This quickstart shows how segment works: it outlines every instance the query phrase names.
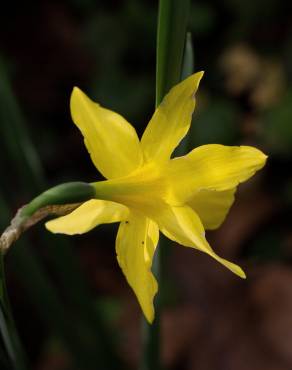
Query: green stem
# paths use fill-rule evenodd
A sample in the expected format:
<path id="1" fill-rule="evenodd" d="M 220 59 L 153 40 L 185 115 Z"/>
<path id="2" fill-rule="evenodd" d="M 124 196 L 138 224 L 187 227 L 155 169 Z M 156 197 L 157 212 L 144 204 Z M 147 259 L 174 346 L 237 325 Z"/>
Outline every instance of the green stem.
<path id="1" fill-rule="evenodd" d="M 160 0 L 159 5 L 158 19 L 157 42 L 156 77 L 156 107 L 160 104 L 165 94 L 176 84 L 180 81 L 188 17 L 189 12 L 190 0 Z M 161 293 L 161 271 L 164 264 L 164 252 L 158 249 L 164 248 L 164 243 L 160 243 L 155 256 L 152 270 L 157 279 L 160 288 L 160 292 L 155 302 L 155 320 L 151 326 L 144 319 L 143 326 L 143 352 L 140 369 L 143 370 L 161 370 L 160 355 L 160 323 Z"/>
<path id="2" fill-rule="evenodd" d="M 110 334 L 106 323 L 104 311 L 96 309 L 95 300 L 80 269 L 80 264 L 74 249 L 69 240 L 40 232 L 37 238 L 39 246 L 45 247 L 51 274 L 58 276 L 59 285 L 53 284 L 52 280 L 39 257 L 39 249 L 31 248 L 24 238 L 18 241 L 17 248 L 11 248 L 9 259 L 12 271 L 21 285 L 26 298 L 34 308 L 39 319 L 43 319 L 43 323 L 48 328 L 49 332 L 53 332 L 72 355 L 74 368 L 96 370 L 97 366 L 101 369 L 122 369 L 120 361 L 115 349 L 115 343 Z M 12 171 L 1 178 L 0 204 L 1 213 L 0 226 L 4 228 L 11 216 L 6 202 L 13 195 L 11 191 L 11 180 L 14 184 L 15 177 L 22 184 L 21 188 L 27 190 L 22 195 L 26 198 L 38 193 L 47 187 L 41 162 L 33 143 L 23 115 L 14 96 L 5 66 L 0 57 L 0 73 L 1 77 L 0 92 L 0 131 L 5 163 L 7 162 Z M 38 198 L 39 205 L 33 200 L 29 208 L 26 208 L 26 218 L 32 213 L 52 195 L 52 192 Z M 4 358 L 8 352 L 2 347 L 2 338 L 0 338 L 0 370 L 14 370 L 10 363 L 7 367 Z M 60 204 L 81 202 L 80 195 L 73 194 L 69 191 L 63 193 L 70 198 L 59 197 Z M 81 194 L 87 193 L 90 199 L 90 188 L 84 184 Z M 52 201 L 55 206 L 57 198 L 53 196 Z M 6 190 L 3 200 L 1 192 Z"/>
<path id="3" fill-rule="evenodd" d="M 123 369 L 122 365 L 118 362 L 117 354 L 109 348 L 110 342 L 103 322 L 96 322 L 99 318 L 95 310 L 93 311 L 89 306 L 89 298 L 84 299 L 84 295 L 81 295 L 81 289 L 76 282 L 81 283 L 79 279 L 68 275 L 66 283 L 70 286 L 65 287 L 62 296 L 70 290 L 75 293 L 76 299 L 80 300 L 79 305 L 83 307 L 86 311 L 86 317 L 90 326 L 86 326 L 79 309 L 75 310 L 72 303 L 65 303 L 63 298 L 52 283 L 48 275 L 39 262 L 37 256 L 33 253 L 26 242 L 24 237 L 18 243 L 18 247 L 11 250 L 10 255 L 12 267 L 18 280 L 24 289 L 24 293 L 28 301 L 32 302 L 35 308 L 38 312 L 40 318 L 50 331 L 54 332 L 62 342 L 67 350 L 71 353 L 74 362 L 78 369 L 87 370 L 96 369 L 97 362 L 101 369 Z M 6 352 L 8 352 L 10 360 L 14 367 L 9 367 L 9 370 L 26 370 L 24 361 L 20 360 L 24 357 L 14 335 L 12 323 L 7 315 L 7 307 L 5 313 L 5 320 L 3 328 L 1 326 L 1 311 L 0 314 L 0 327 L 2 336 L 6 335 L 5 340 Z M 2 198 L 0 192 L 0 202 L 2 214 L 6 220 L 9 218 L 9 210 L 6 203 Z M 67 266 L 63 262 L 62 270 L 69 271 L 71 264 L 71 260 L 74 255 L 66 254 Z M 6 302 L 7 296 L 6 287 L 1 302 L 9 307 Z M 54 250 L 57 257 L 61 257 L 57 253 L 57 244 Z M 63 257 L 59 264 L 62 265 Z M 11 337 L 7 337 L 7 332 Z M 15 364 L 19 365 L 17 368 Z"/>
<path id="4" fill-rule="evenodd" d="M 192 37 L 190 32 L 188 32 L 186 36 L 185 48 L 184 53 L 182 70 L 181 75 L 181 80 L 183 80 L 188 77 L 192 74 L 194 73 L 194 55 L 192 41 Z M 186 135 L 183 139 L 179 145 L 175 150 L 174 155 L 174 157 L 182 156 L 186 154 L 187 154 L 189 147 L 190 135 Z"/>
<path id="5" fill-rule="evenodd" d="M 157 295 L 154 303 L 155 309 L 155 319 L 151 326 L 143 317 L 142 326 L 142 344 L 143 350 L 141 362 L 140 370 L 157 370 L 161 369 L 160 358 L 160 297 L 161 296 Z M 158 285 L 160 282 L 160 272 L 161 254 L 159 248 L 157 249 L 153 263 L 152 270 L 157 279 Z"/>
<path id="6" fill-rule="evenodd" d="M 53 187 L 42 193 L 34 199 L 21 210 L 21 216 L 25 217 L 30 217 L 37 211 L 41 208 L 52 205 L 61 205 L 66 204 L 83 202 L 87 200 L 91 199 L 95 197 L 95 190 L 93 186 L 87 183 L 81 182 L 69 182 Z"/>
<path id="7" fill-rule="evenodd" d="M 191 32 L 187 32 L 186 36 L 184 54 L 183 58 L 183 62 L 181 74 L 181 80 L 185 79 L 194 73 L 194 52 Z"/>
<path id="8" fill-rule="evenodd" d="M 35 224 L 48 216 L 52 214 L 59 215 L 63 215 L 74 210 L 77 206 L 86 201 L 96 197 L 95 187 L 90 184 L 82 182 L 69 182 L 53 187 L 42 193 L 25 206 L 20 209 L 12 220 L 9 227 L 8 226 L 0 237 L 0 251 L 4 252 L 8 250 L 13 243 L 19 238 L 22 233 Z"/>
<path id="9" fill-rule="evenodd" d="M 160 0 L 159 5 L 157 41 L 156 79 L 156 106 L 158 106 L 167 92 L 176 84 L 180 81 L 184 49 L 190 4 L 190 0 Z"/>

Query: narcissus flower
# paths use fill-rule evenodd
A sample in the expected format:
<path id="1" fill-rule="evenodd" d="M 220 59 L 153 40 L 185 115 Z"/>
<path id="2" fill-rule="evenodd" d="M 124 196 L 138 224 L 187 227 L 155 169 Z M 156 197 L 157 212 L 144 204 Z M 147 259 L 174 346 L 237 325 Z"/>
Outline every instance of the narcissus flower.
<path id="1" fill-rule="evenodd" d="M 71 113 L 74 122 L 83 134 L 85 143 L 94 164 L 107 180 L 93 183 L 96 191 L 96 198 L 85 202 L 70 214 L 47 222 L 46 226 L 51 232 L 71 235 L 84 233 L 103 223 L 120 222 L 116 243 L 117 261 L 136 295 L 146 318 L 151 323 L 154 318 L 153 299 L 158 289 L 157 282 L 151 271 L 152 260 L 158 243 L 159 230 L 170 239 L 184 246 L 193 248 L 208 254 L 243 279 L 245 275 L 240 267 L 220 257 L 212 250 L 205 237 L 205 229 L 216 229 L 223 221 L 234 200 L 234 195 L 238 184 L 248 179 L 264 166 L 267 157 L 256 148 L 245 146 L 235 146 L 231 147 L 215 144 L 198 147 L 184 156 L 171 159 L 171 154 L 189 130 L 195 105 L 195 94 L 203 74 L 199 72 L 186 79 L 171 89 L 153 115 L 140 141 L 134 128 L 119 114 L 104 108 L 90 100 L 81 90 L 75 87 L 71 97 Z"/>

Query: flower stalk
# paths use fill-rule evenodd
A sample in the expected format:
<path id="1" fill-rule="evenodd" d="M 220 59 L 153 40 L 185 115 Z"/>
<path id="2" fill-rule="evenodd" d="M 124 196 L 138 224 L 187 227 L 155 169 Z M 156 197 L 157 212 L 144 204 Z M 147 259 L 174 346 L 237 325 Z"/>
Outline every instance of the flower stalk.
<path id="1" fill-rule="evenodd" d="M 172 154 L 184 138 L 190 128 L 196 103 L 195 97 L 203 72 L 197 72 L 180 82 L 188 14 L 189 1 L 161 0 L 159 7 L 157 47 L 156 109 L 140 140 L 134 128 L 125 118 L 93 101 L 77 87 L 73 89 L 70 102 L 72 119 L 83 135 L 85 144 L 94 164 L 105 180 L 89 184 L 83 183 L 71 183 L 60 185 L 43 193 L 19 211 L 6 233 L 8 241 L 16 238 L 27 228 L 52 213 L 63 216 L 46 222 L 45 226 L 50 232 L 70 235 L 83 234 L 102 224 L 120 222 L 116 242 L 116 254 L 118 263 L 135 294 L 146 319 L 143 332 L 143 351 L 140 370 L 160 370 L 160 322 L 161 296 L 155 297 L 162 279 L 161 272 L 165 265 L 164 246 L 160 245 L 161 254 L 157 249 L 159 233 L 183 246 L 195 249 L 205 253 L 239 276 L 245 279 L 245 273 L 239 266 L 219 256 L 209 244 L 205 236 L 205 230 L 217 228 L 222 224 L 233 202 L 237 186 L 248 179 L 264 166 L 267 157 L 259 150 L 250 146 L 229 147 L 218 144 L 203 145 L 180 157 L 173 158 Z"/>
<path id="2" fill-rule="evenodd" d="M 158 107 L 166 93 L 180 80 L 183 60 L 184 46 L 186 35 L 190 0 L 184 0 L 180 1 L 172 0 L 159 0 L 159 7 L 158 16 L 156 62 L 156 93 L 155 106 Z M 151 326 L 143 317 L 142 343 L 143 347 L 143 352 L 141 366 L 141 370 L 157 370 L 161 369 L 160 342 L 160 305 L 161 290 L 155 301 L 156 318 Z M 160 242 L 159 248 L 157 248 L 152 270 L 161 289 L 162 288 L 161 279 L 162 267 L 164 264 L 165 253 L 161 253 L 161 248 L 166 248 L 161 244 L 166 244 Z"/>
<path id="3" fill-rule="evenodd" d="M 31 201 L 31 202 L 19 209 L 9 225 L 0 237 L 0 252 L 5 253 L 14 242 L 19 238 L 21 234 L 29 228 L 52 214 L 62 216 L 71 212 L 83 202 L 95 197 L 95 188 L 90 184 L 83 182 L 68 182 L 51 188 L 42 193 Z"/>

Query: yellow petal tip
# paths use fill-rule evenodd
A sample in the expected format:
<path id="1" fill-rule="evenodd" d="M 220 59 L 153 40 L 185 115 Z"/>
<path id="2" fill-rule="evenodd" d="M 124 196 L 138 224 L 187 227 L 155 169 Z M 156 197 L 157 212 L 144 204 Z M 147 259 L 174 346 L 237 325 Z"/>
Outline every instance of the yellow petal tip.
<path id="1" fill-rule="evenodd" d="M 58 232 L 54 230 L 54 224 L 53 220 L 46 222 L 45 225 L 46 229 L 51 232 L 53 233 L 57 233 Z"/>
<path id="2" fill-rule="evenodd" d="M 236 264 L 220 257 L 214 253 L 210 253 L 210 255 L 227 268 L 236 275 L 243 279 L 246 279 L 246 275 L 242 268 Z"/>
<path id="3" fill-rule="evenodd" d="M 196 91 L 198 88 L 198 86 L 201 80 L 204 75 L 205 72 L 204 71 L 201 71 L 194 73 L 191 77 L 194 81 L 196 85 Z"/>
<path id="4" fill-rule="evenodd" d="M 241 267 L 233 263 L 230 262 L 224 266 L 228 267 L 234 274 L 235 274 L 241 278 L 244 279 L 246 279 L 246 275 L 244 271 L 243 271 Z"/>
<path id="5" fill-rule="evenodd" d="M 268 159 L 268 155 L 267 155 L 263 152 L 261 150 L 257 149 L 260 153 L 262 160 L 265 161 Z"/>
<path id="6" fill-rule="evenodd" d="M 81 89 L 79 87 L 75 86 L 74 86 L 72 90 L 71 96 L 71 100 L 74 96 L 82 95 L 85 95 Z"/>
<path id="7" fill-rule="evenodd" d="M 149 315 L 146 316 L 145 314 L 145 317 L 147 321 L 150 325 L 152 325 L 155 317 L 154 312 L 149 316 Z"/>
<path id="8" fill-rule="evenodd" d="M 243 279 L 246 279 L 247 277 L 244 271 L 240 268 L 240 270 L 238 274 L 239 277 Z"/>
<path id="9" fill-rule="evenodd" d="M 146 320 L 149 324 L 153 324 L 153 322 L 155 318 L 155 313 L 154 306 L 152 302 L 151 302 L 150 306 L 149 304 L 144 304 L 138 299 L 139 302 L 141 306 L 142 310 L 143 313 Z"/>
<path id="10" fill-rule="evenodd" d="M 245 273 L 240 266 L 237 265 L 228 261 L 227 261 L 224 263 L 226 267 L 230 269 L 232 272 L 238 276 L 243 279 L 246 279 L 246 275 Z"/>
<path id="11" fill-rule="evenodd" d="M 263 168 L 265 165 L 267 161 L 268 157 L 266 154 L 259 150 L 258 150 L 260 153 L 258 158 L 259 160 L 259 169 Z"/>
<path id="12" fill-rule="evenodd" d="M 78 92 L 82 90 L 78 87 L 76 86 L 74 86 L 72 90 L 72 92 Z"/>
<path id="13" fill-rule="evenodd" d="M 77 234 L 69 228 L 64 227 L 64 226 L 60 220 L 63 217 L 59 217 L 59 218 L 54 219 L 46 222 L 45 225 L 46 229 L 50 232 L 54 234 L 63 234 L 72 235 Z"/>
<path id="14" fill-rule="evenodd" d="M 202 78 L 205 73 L 205 71 L 200 71 L 196 73 L 199 77 L 200 75 L 200 80 Z"/>

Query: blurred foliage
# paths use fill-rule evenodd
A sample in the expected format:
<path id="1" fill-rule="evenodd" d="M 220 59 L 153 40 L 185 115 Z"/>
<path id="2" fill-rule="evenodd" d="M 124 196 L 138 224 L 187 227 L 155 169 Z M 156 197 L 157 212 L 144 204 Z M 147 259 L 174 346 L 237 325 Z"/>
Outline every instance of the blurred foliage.
<path id="1" fill-rule="evenodd" d="M 263 114 L 262 120 L 264 125 L 262 129 L 261 135 L 266 144 L 277 154 L 282 155 L 289 157 L 291 155 L 292 141 L 292 91 L 288 91 L 283 98 L 279 101 L 277 105 L 268 108 Z"/>
<path id="2" fill-rule="evenodd" d="M 190 136 L 185 144 L 190 149 L 201 144 L 215 142 L 231 145 L 251 144 L 261 148 L 269 155 L 268 165 L 264 172 L 240 190 L 237 201 L 222 228 L 209 235 L 213 246 L 223 255 L 245 265 L 249 279 L 247 283 L 239 282 L 206 258 L 176 247 L 167 267 L 172 278 L 166 290 L 168 305 L 163 323 L 163 359 L 168 369 L 191 369 L 230 368 L 238 370 L 288 370 L 292 368 L 291 347 L 292 272 L 291 267 L 292 236 L 291 232 L 292 192 L 291 166 L 292 160 L 292 36 L 290 3 L 286 1 L 207 0 L 191 2 L 189 25 L 193 42 L 195 70 L 205 70 Z M 79 86 L 103 105 L 124 115 L 141 134 L 152 114 L 155 102 L 155 61 L 157 2 L 130 0 L 119 1 L 67 0 L 61 2 L 41 0 L 31 8 L 24 3 L 7 3 L 0 16 L 0 140 L 2 151 L 0 158 L 1 171 L 0 224 L 3 229 L 17 209 L 44 188 L 66 181 L 92 181 L 99 176 L 88 158 L 81 136 L 70 120 L 69 99 L 73 85 Z M 115 261 L 113 226 L 101 227 L 82 237 L 70 238 L 49 235 L 41 226 L 37 226 L 27 237 L 17 243 L 6 257 L 7 283 L 17 327 L 32 370 L 88 369 L 120 367 L 119 360 L 135 370 L 139 354 L 139 309 Z M 2 338 L 0 344 L 0 368 L 11 370 L 11 361 Z"/>
<path id="3" fill-rule="evenodd" d="M 192 144 L 190 148 L 196 146 L 217 142 L 226 145 L 233 145 L 238 142 L 239 134 L 239 130 L 234 123 L 237 122 L 239 116 L 238 107 L 228 100 L 218 97 L 213 99 L 213 101 L 208 100 L 208 105 L 200 110 L 199 111 L 194 118 L 194 123 L 191 128 Z"/>

